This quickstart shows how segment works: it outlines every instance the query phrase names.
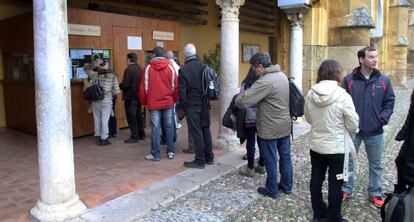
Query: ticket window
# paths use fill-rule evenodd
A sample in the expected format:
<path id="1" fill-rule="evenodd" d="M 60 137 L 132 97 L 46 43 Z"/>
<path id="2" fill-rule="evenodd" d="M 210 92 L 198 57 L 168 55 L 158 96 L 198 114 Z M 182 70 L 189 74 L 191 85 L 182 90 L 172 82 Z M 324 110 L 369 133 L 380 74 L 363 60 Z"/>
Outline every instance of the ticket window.
<path id="1" fill-rule="evenodd" d="M 71 72 L 70 75 L 72 80 L 80 80 L 84 79 L 88 77 L 86 73 L 84 72 L 83 68 L 86 63 L 91 63 L 96 56 L 100 56 L 98 57 L 101 58 L 109 64 L 111 64 L 110 51 L 109 49 L 70 49 L 70 50 L 69 54 L 70 58 L 69 64 Z"/>

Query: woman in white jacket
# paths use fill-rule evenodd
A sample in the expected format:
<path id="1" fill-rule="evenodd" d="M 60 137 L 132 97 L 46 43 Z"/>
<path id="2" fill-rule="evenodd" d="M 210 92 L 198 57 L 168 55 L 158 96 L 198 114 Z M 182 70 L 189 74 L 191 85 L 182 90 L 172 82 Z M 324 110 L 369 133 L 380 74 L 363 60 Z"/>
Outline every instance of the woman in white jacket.
<path id="1" fill-rule="evenodd" d="M 347 221 L 341 217 L 342 192 L 341 189 L 344 175 L 346 177 L 347 173 L 344 174 L 344 161 L 345 157 L 352 149 L 352 142 L 351 137 L 357 132 L 359 118 L 357 114 L 351 97 L 339 84 L 342 80 L 344 71 L 338 62 L 334 60 L 326 60 L 320 66 L 318 71 L 317 84 L 312 87 L 307 95 L 305 105 L 305 113 L 306 121 L 312 125 L 310 142 L 311 148 L 310 152 L 312 169 L 311 176 L 310 187 L 312 207 L 314 212 L 313 218 L 315 222 L 320 221 L 338 222 Z M 324 203 L 322 195 L 322 186 L 328 168 L 328 206 Z"/>

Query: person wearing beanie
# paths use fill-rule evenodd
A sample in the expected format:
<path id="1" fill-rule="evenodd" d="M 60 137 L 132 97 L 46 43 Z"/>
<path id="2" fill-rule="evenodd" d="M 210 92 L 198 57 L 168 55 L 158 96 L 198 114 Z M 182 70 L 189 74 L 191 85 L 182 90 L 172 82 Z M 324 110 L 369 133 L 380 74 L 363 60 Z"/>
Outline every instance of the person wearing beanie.
<path id="1" fill-rule="evenodd" d="M 203 169 L 206 163 L 210 165 L 214 163 L 214 155 L 212 149 L 212 140 L 210 128 L 210 107 L 209 100 L 203 96 L 202 81 L 202 76 L 205 65 L 197 58 L 195 47 L 191 42 L 184 47 L 185 64 L 179 69 L 179 107 L 178 111 L 179 119 L 182 119 L 186 114 L 187 120 L 188 130 L 191 134 L 195 151 L 195 157 L 194 161 L 188 162 L 184 162 L 184 167 Z"/>
<path id="2" fill-rule="evenodd" d="M 143 159 L 151 161 L 160 161 L 160 142 L 161 120 L 165 129 L 166 137 L 167 153 L 168 159 L 173 159 L 175 156 L 175 150 L 173 141 L 174 139 L 174 105 L 178 99 L 178 78 L 174 69 L 164 57 L 163 48 L 158 46 L 153 51 L 154 53 L 153 58 L 145 68 L 144 74 L 141 78 L 139 90 L 139 96 L 140 102 L 148 107 L 150 114 L 151 128 L 152 126 L 151 137 L 151 152 Z"/>

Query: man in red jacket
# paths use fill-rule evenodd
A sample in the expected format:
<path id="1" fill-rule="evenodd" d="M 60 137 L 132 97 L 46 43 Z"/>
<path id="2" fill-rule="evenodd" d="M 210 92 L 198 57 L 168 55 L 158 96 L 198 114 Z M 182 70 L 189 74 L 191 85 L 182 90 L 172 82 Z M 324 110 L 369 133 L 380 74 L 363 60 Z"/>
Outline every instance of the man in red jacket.
<path id="1" fill-rule="evenodd" d="M 163 57 L 163 47 L 157 47 L 153 49 L 154 56 L 145 69 L 140 82 L 139 97 L 142 104 L 147 105 L 149 111 L 152 130 L 151 133 L 151 153 L 144 157 L 146 160 L 155 161 L 160 161 L 160 140 L 161 118 L 163 123 L 165 126 L 166 133 L 167 155 L 169 159 L 173 159 L 175 155 L 175 150 L 173 142 L 174 134 L 174 105 L 177 101 L 178 97 L 178 80 L 177 74 L 169 63 L 168 60 Z"/>

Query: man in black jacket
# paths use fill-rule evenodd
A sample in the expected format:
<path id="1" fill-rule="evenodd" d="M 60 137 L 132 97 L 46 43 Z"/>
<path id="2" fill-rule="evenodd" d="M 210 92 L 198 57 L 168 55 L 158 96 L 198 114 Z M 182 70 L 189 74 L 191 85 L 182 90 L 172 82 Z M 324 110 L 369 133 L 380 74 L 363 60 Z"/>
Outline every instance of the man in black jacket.
<path id="1" fill-rule="evenodd" d="M 138 143 L 140 139 L 145 139 L 145 133 L 143 127 L 143 117 L 140 102 L 138 98 L 139 85 L 141 76 L 142 69 L 137 63 L 137 55 L 134 53 L 129 53 L 127 56 L 128 63 L 128 67 L 125 69 L 122 82 L 119 85 L 123 92 L 123 97 L 125 108 L 127 120 L 129 126 L 131 131 L 131 137 L 123 142 L 127 143 Z"/>
<path id="2" fill-rule="evenodd" d="M 184 166 L 190 168 L 196 168 L 203 169 L 206 163 L 210 165 L 214 163 L 214 155 L 212 149 L 212 141 L 210 127 L 210 105 L 208 100 L 209 99 L 203 96 L 202 81 L 202 75 L 205 65 L 197 58 L 195 47 L 191 42 L 184 47 L 185 64 L 180 68 L 179 73 L 179 115 L 184 111 L 187 118 L 188 129 L 193 138 L 195 150 L 195 160 L 191 162 L 184 162 Z M 182 114 L 179 118 L 183 118 Z"/>

